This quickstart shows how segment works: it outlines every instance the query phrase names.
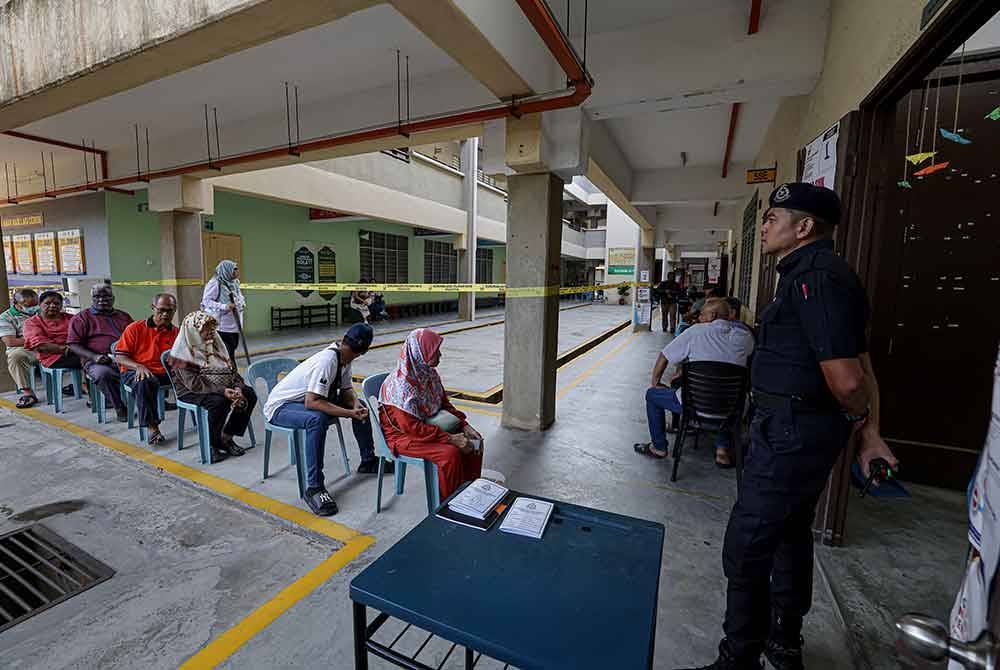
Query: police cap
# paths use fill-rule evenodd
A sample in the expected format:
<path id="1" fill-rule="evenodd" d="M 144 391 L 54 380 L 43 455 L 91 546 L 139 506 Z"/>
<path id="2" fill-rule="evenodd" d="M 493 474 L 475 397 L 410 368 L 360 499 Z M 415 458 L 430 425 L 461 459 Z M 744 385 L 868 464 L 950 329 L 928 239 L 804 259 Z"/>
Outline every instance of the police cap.
<path id="1" fill-rule="evenodd" d="M 803 182 L 793 182 L 783 184 L 774 190 L 769 197 L 769 207 L 774 208 L 781 208 L 798 210 L 813 215 L 831 225 L 836 225 L 840 223 L 841 215 L 841 202 L 839 196 L 831 189 Z"/>

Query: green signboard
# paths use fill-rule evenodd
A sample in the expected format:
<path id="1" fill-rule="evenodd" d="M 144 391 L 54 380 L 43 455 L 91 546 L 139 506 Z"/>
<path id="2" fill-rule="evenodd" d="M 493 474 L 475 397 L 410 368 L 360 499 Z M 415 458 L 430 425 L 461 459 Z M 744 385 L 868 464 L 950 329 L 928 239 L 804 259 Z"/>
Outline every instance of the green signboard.
<path id="1" fill-rule="evenodd" d="M 607 275 L 634 275 L 635 270 L 634 266 L 630 265 L 609 265 Z"/>

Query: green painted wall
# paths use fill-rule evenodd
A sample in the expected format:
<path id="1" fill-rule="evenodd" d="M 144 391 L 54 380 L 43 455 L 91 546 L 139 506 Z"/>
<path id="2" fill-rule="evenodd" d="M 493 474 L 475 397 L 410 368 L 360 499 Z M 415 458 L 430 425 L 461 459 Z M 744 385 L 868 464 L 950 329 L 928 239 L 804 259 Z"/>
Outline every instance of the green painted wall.
<path id="1" fill-rule="evenodd" d="M 107 217 L 111 276 L 113 282 L 161 279 L 160 231 L 158 214 L 137 210 L 148 202 L 147 192 L 143 190 L 132 196 L 111 192 L 104 192 Z M 136 319 L 147 317 L 153 294 L 162 291 L 161 287 L 141 287 L 115 286 L 116 306 L 128 312 Z"/>

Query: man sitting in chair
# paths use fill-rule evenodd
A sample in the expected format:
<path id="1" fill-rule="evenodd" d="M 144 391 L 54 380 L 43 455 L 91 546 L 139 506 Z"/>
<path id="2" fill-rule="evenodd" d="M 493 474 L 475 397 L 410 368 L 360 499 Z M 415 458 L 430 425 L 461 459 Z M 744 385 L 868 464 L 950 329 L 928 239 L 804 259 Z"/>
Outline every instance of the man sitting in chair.
<path id="1" fill-rule="evenodd" d="M 739 326 L 730 320 L 730 310 L 725 300 L 720 298 L 708 298 L 699 314 L 699 322 L 691 326 L 669 343 L 658 356 L 652 372 L 650 387 L 646 392 L 646 413 L 651 442 L 634 444 L 635 451 L 656 458 L 665 458 L 668 454 L 664 410 L 679 414 L 682 410 L 680 392 L 662 384 L 661 379 L 669 364 L 678 365 L 686 361 L 710 361 L 734 364 L 745 367 L 754 346 L 753 336 L 748 329 Z M 732 467 L 731 450 L 731 440 L 729 430 L 723 429 L 719 433 L 716 443 L 716 465 L 722 468 Z"/>
<path id="2" fill-rule="evenodd" d="M 116 412 L 118 421 L 127 421 L 126 407 L 121 397 L 120 384 L 120 371 L 114 363 L 110 350 L 111 344 L 120 339 L 124 331 L 134 320 L 128 313 L 114 308 L 115 299 L 111 286 L 107 284 L 95 284 L 91 290 L 92 306 L 73 316 L 69 323 L 67 341 L 70 350 L 80 358 L 84 372 L 98 387 L 111 402 Z M 93 397 L 90 402 L 97 402 Z"/>

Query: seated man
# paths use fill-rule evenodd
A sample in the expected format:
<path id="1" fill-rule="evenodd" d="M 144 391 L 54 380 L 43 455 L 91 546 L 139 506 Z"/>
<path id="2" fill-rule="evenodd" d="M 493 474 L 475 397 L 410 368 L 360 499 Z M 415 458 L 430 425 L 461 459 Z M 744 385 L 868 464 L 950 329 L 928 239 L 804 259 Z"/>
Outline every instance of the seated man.
<path id="1" fill-rule="evenodd" d="M 78 356 L 71 351 L 67 343 L 69 323 L 72 317 L 63 311 L 63 297 L 58 291 L 48 290 L 39 295 L 40 311 L 24 323 L 24 332 L 25 346 L 36 353 L 42 366 L 49 368 L 62 368 L 77 369 L 81 368 L 81 362 Z"/>
<path id="2" fill-rule="evenodd" d="M 119 421 L 127 421 L 126 409 L 121 397 L 119 369 L 115 366 L 111 353 L 111 344 L 120 339 L 125 329 L 134 321 L 128 313 L 114 308 L 115 300 L 111 286 L 106 284 L 97 284 L 91 289 L 92 307 L 82 310 L 70 320 L 67 342 L 72 352 L 81 359 L 84 372 L 96 383 L 106 398 L 110 399 Z"/>
<path id="3" fill-rule="evenodd" d="M 738 298 L 729 296 L 725 298 L 727 304 L 730 310 L 730 320 L 734 322 L 739 327 L 747 329 L 752 335 L 753 331 L 748 324 L 742 321 L 741 314 L 742 303 Z"/>
<path id="4" fill-rule="evenodd" d="M 378 460 L 375 456 L 373 439 L 368 413 L 358 398 L 352 386 L 351 362 L 366 353 L 374 337 L 373 329 L 367 324 L 354 324 L 341 340 L 303 361 L 271 390 L 263 412 L 268 421 L 277 426 L 304 429 L 306 433 L 306 490 L 302 497 L 313 512 L 321 516 L 328 516 L 338 513 L 337 505 L 326 489 L 323 470 L 325 442 L 328 427 L 340 418 L 350 418 L 361 457 L 358 473 L 376 473 Z"/>
<path id="5" fill-rule="evenodd" d="M 37 354 L 26 348 L 23 330 L 24 323 L 38 312 L 38 296 L 34 290 L 25 288 L 13 292 L 11 307 L 0 314 L 0 340 L 5 344 L 8 370 L 16 386 L 16 390 L 19 396 L 16 407 L 21 408 L 28 408 L 39 402 L 32 389 L 32 375 L 34 375 L 34 364 L 38 361 Z"/>
<path id="6" fill-rule="evenodd" d="M 172 323 L 177 304 L 174 296 L 168 293 L 159 293 L 153 299 L 151 316 L 145 320 L 132 322 L 124 331 L 115 348 L 115 360 L 120 366 L 123 381 L 131 387 L 134 393 L 139 425 L 149 429 L 147 443 L 152 446 L 163 443 L 165 439 L 160 430 L 159 424 L 160 420 L 157 404 L 160 387 L 169 385 L 170 381 L 161 362 L 162 353 L 171 349 L 179 331 Z"/>
<path id="7" fill-rule="evenodd" d="M 636 443 L 633 448 L 638 452 L 657 458 L 665 458 L 668 454 L 665 434 L 666 430 L 664 410 L 679 414 L 682 410 L 680 392 L 660 384 L 662 376 L 669 363 L 679 364 L 685 361 L 715 361 L 745 366 L 754 346 L 753 337 L 747 329 L 741 328 L 729 320 L 730 314 L 728 304 L 722 298 L 710 298 L 705 302 L 699 318 L 699 322 L 671 341 L 658 356 L 652 372 L 650 387 L 646 392 L 646 409 L 648 426 L 652 443 Z M 716 464 L 723 468 L 732 467 L 730 452 L 730 436 L 728 427 L 722 427 L 716 442 Z"/>

